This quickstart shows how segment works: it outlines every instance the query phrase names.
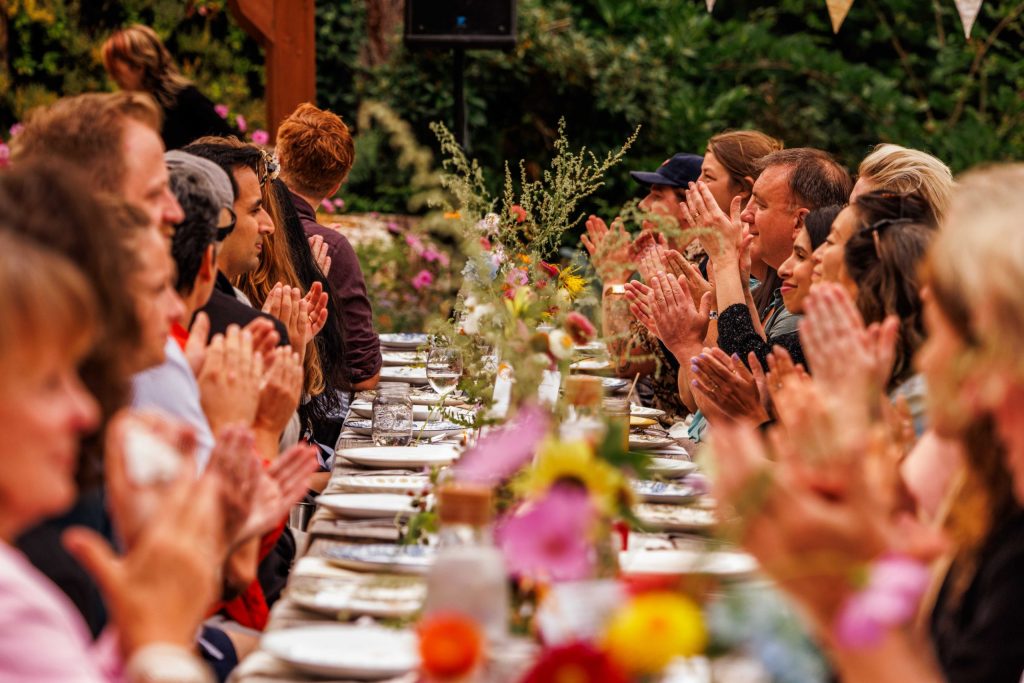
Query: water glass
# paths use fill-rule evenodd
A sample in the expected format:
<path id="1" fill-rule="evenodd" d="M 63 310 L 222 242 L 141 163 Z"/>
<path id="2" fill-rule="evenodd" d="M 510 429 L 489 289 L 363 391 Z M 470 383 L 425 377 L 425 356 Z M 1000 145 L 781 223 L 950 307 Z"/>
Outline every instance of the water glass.
<path id="1" fill-rule="evenodd" d="M 372 405 L 372 440 L 376 446 L 407 446 L 411 440 L 413 431 L 413 406 L 409 392 L 409 385 L 402 383 L 385 383 L 378 384 L 377 393 Z"/>
<path id="2" fill-rule="evenodd" d="M 439 394 L 448 394 L 456 389 L 463 371 L 463 361 L 461 351 L 447 346 L 432 346 L 428 354 L 426 369 L 427 379 L 431 387 Z"/>

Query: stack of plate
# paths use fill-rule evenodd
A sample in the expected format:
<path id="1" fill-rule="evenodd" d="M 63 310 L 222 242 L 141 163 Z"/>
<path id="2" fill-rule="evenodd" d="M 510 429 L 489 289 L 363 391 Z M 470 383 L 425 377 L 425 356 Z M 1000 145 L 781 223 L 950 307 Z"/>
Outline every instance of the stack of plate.
<path id="1" fill-rule="evenodd" d="M 379 335 L 381 346 L 386 350 L 415 350 L 420 347 L 426 346 L 428 342 L 428 335 L 421 333 L 388 333 Z"/>
<path id="2" fill-rule="evenodd" d="M 331 624 L 290 628 L 266 633 L 260 640 L 260 648 L 302 672 L 313 675 L 364 680 L 379 680 L 399 676 L 419 667 L 416 635 L 411 631 L 357 625 Z"/>
<path id="3" fill-rule="evenodd" d="M 369 468 L 380 469 L 400 468 L 409 469 L 422 469 L 427 467 L 448 465 L 458 458 L 458 451 L 455 446 L 447 444 L 424 444 L 416 446 L 367 447 L 339 449 L 338 454 L 350 462 Z"/>

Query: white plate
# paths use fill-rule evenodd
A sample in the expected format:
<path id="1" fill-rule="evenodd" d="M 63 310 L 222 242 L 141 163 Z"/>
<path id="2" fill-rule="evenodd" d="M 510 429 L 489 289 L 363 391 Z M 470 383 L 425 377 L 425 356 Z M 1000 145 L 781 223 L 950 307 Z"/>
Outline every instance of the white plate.
<path id="1" fill-rule="evenodd" d="M 585 359 L 575 362 L 570 365 L 571 370 L 582 372 L 603 372 L 611 369 L 612 365 L 610 361 L 599 359 Z"/>
<path id="2" fill-rule="evenodd" d="M 404 574 L 425 574 L 433 563 L 436 552 L 432 546 L 379 544 L 336 544 L 323 551 L 324 559 L 333 564 L 347 568 L 365 571 L 381 571 Z"/>
<path id="3" fill-rule="evenodd" d="M 423 385 L 428 383 L 425 367 L 394 366 L 396 367 L 383 367 L 380 372 L 380 381 L 388 381 L 403 382 L 412 384 Z"/>
<path id="4" fill-rule="evenodd" d="M 366 518 L 371 519 L 378 518 L 411 517 L 419 510 L 413 504 L 414 498 L 406 494 L 384 493 L 335 493 L 321 495 L 314 499 L 316 503 L 341 516 L 353 518 Z"/>
<path id="5" fill-rule="evenodd" d="M 676 479 L 684 477 L 697 470 L 697 465 L 690 461 L 671 458 L 665 458 L 653 457 L 648 464 L 647 471 L 650 474 L 672 479 Z"/>
<path id="6" fill-rule="evenodd" d="M 420 333 L 388 333 L 379 335 L 380 342 L 383 347 L 394 349 L 415 349 L 428 343 L 428 335 Z"/>
<path id="7" fill-rule="evenodd" d="M 575 344 L 574 347 L 576 351 L 583 353 L 600 353 L 606 351 L 607 347 L 605 343 L 599 340 L 595 340 L 585 343 L 587 344 Z"/>
<path id="8" fill-rule="evenodd" d="M 629 574 L 694 575 L 712 575 L 724 578 L 744 578 L 756 573 L 758 569 L 758 564 L 753 556 L 746 553 L 731 551 L 701 551 L 677 549 L 677 550 L 628 551 L 620 552 L 619 562 L 622 573 Z"/>
<path id="9" fill-rule="evenodd" d="M 600 379 L 605 390 L 610 393 L 614 393 L 623 389 L 630 385 L 630 380 L 612 377 L 605 377 Z"/>
<path id="10" fill-rule="evenodd" d="M 699 497 L 700 493 L 694 488 L 684 483 L 639 480 L 631 482 L 631 487 L 638 500 L 642 502 L 677 504 L 686 504 Z"/>
<path id="11" fill-rule="evenodd" d="M 371 468 L 419 468 L 449 464 L 457 458 L 459 453 L 455 446 L 447 444 L 425 444 L 420 446 L 370 447 L 349 448 L 339 450 L 338 454 L 351 462 Z"/>
<path id="12" fill-rule="evenodd" d="M 392 493 L 397 494 L 420 493 L 431 486 L 428 475 L 395 475 L 381 474 L 379 475 L 349 475 L 336 477 L 331 480 L 330 486 L 345 492 L 360 493 Z"/>
<path id="13" fill-rule="evenodd" d="M 426 363 L 426 354 L 414 351 L 384 351 L 382 354 L 382 361 L 384 366 L 398 366 L 421 365 Z"/>
<path id="14" fill-rule="evenodd" d="M 666 411 L 654 408 L 642 406 L 634 403 L 635 404 L 631 404 L 631 416 L 645 417 L 657 419 L 666 415 Z"/>
<path id="15" fill-rule="evenodd" d="M 421 579 L 416 577 L 379 574 L 360 574 L 355 578 L 348 580 L 333 576 L 329 579 L 293 580 L 288 587 L 288 597 L 302 608 L 333 616 L 344 615 L 364 615 L 380 618 L 405 618 L 413 615 L 422 607 L 426 594 L 426 583 Z"/>
<path id="16" fill-rule="evenodd" d="M 418 667 L 417 640 L 413 632 L 358 625 L 333 624 L 297 627 L 266 633 L 260 640 L 260 648 L 305 673 L 323 676 L 344 677 L 362 680 L 378 680 L 402 675 Z"/>
<path id="17" fill-rule="evenodd" d="M 413 420 L 412 439 L 427 438 L 444 434 L 453 434 L 462 432 L 466 427 L 450 422 L 444 421 L 434 421 L 426 422 Z M 344 427 L 357 434 L 372 435 L 372 420 L 363 418 L 350 418 L 344 423 Z"/>
<path id="18" fill-rule="evenodd" d="M 675 440 L 667 436 L 660 436 L 643 433 L 630 433 L 629 438 L 629 445 L 631 450 L 660 449 L 675 445 Z"/>
<path id="19" fill-rule="evenodd" d="M 430 387 L 418 388 L 410 392 L 410 397 L 414 405 L 425 405 L 429 406 L 438 405 L 441 400 L 441 395 L 436 393 Z M 445 406 L 452 406 L 460 404 L 464 396 L 457 392 L 446 396 L 445 401 Z"/>
<path id="20" fill-rule="evenodd" d="M 716 519 L 713 511 L 699 508 L 660 504 L 639 504 L 634 507 L 634 513 L 641 522 L 652 529 L 667 531 L 691 531 L 708 530 L 715 525 Z"/>
<path id="21" fill-rule="evenodd" d="M 413 419 L 418 421 L 443 419 L 447 415 L 457 415 L 468 419 L 472 416 L 468 411 L 446 407 L 444 414 L 437 409 L 436 402 L 433 404 L 414 404 L 413 409 Z M 350 410 L 356 415 L 363 418 L 372 418 L 372 402 L 357 400 L 350 405 Z"/>

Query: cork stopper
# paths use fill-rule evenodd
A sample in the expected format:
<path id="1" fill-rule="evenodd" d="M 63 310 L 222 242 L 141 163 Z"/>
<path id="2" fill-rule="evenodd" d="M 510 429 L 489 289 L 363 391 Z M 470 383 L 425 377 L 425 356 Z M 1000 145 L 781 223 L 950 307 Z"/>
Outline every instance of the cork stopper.
<path id="1" fill-rule="evenodd" d="M 603 386 L 600 377 L 585 375 L 570 375 L 565 382 L 565 399 L 568 404 L 578 407 L 600 408 L 603 397 Z"/>
<path id="2" fill-rule="evenodd" d="M 473 526 L 483 526 L 491 522 L 492 493 L 490 488 L 482 485 L 459 483 L 447 483 L 438 488 L 436 494 L 438 515 L 442 524 L 465 524 Z"/>

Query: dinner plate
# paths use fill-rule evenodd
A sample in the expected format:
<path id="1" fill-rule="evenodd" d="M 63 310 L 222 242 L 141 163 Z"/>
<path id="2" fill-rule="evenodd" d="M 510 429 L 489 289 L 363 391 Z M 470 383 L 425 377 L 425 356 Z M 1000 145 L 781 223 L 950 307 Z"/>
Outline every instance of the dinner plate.
<path id="1" fill-rule="evenodd" d="M 574 347 L 575 351 L 586 354 L 592 354 L 601 353 L 607 350 L 606 344 L 601 341 L 596 340 L 581 344 L 575 344 Z"/>
<path id="2" fill-rule="evenodd" d="M 630 448 L 635 450 L 656 449 L 664 448 L 675 445 L 675 440 L 666 435 L 662 435 L 643 433 L 629 433 L 629 444 Z"/>
<path id="3" fill-rule="evenodd" d="M 419 611 L 426 597 L 426 583 L 419 577 L 361 573 L 349 579 L 340 577 L 314 578 L 299 577 L 292 580 L 288 588 L 288 597 L 299 606 L 309 610 L 333 616 L 346 615 L 364 615 L 379 618 L 407 618 Z"/>
<path id="4" fill-rule="evenodd" d="M 571 363 L 570 369 L 575 371 L 596 373 L 610 370 L 612 366 L 611 362 L 603 359 L 589 358 Z"/>
<path id="5" fill-rule="evenodd" d="M 643 406 L 638 404 L 632 403 L 630 407 L 631 416 L 652 418 L 657 419 L 667 415 L 664 410 Z"/>
<path id="6" fill-rule="evenodd" d="M 411 517 L 419 511 L 414 505 L 414 498 L 408 494 L 386 493 L 333 493 L 318 496 L 315 500 L 316 503 L 341 516 L 352 518 L 364 518 L 371 519 L 378 518 Z"/>
<path id="7" fill-rule="evenodd" d="M 430 387 L 412 389 L 410 393 L 410 399 L 414 405 L 425 405 L 429 406 L 438 405 L 441 401 L 441 395 L 433 391 Z M 460 392 L 454 392 L 445 396 L 444 403 L 447 406 L 453 406 L 458 405 L 463 401 L 464 397 Z"/>
<path id="8" fill-rule="evenodd" d="M 612 393 L 619 391 L 629 386 L 630 381 L 625 379 L 612 377 L 603 377 L 601 379 L 603 387 L 607 392 Z"/>
<path id="9" fill-rule="evenodd" d="M 664 575 L 711 575 L 723 578 L 739 579 L 748 577 L 758 572 L 758 564 L 754 557 L 746 553 L 734 551 L 704 551 L 681 549 L 672 550 L 624 551 L 619 553 L 619 565 L 623 574 Z"/>
<path id="10" fill-rule="evenodd" d="M 363 475 L 350 475 L 334 477 L 331 481 L 330 487 L 339 489 L 345 492 L 360 493 L 389 493 L 398 494 L 421 493 L 431 485 L 428 475 L 394 475 L 390 474 L 370 475 Z"/>
<path id="11" fill-rule="evenodd" d="M 642 503 L 635 506 L 633 511 L 637 518 L 646 526 L 655 529 L 665 531 L 693 531 L 708 530 L 715 525 L 716 519 L 713 511 L 705 509 L 675 505 Z"/>
<path id="12" fill-rule="evenodd" d="M 419 545 L 365 544 L 335 544 L 323 551 L 323 556 L 328 562 L 347 568 L 365 571 L 380 571 L 403 574 L 425 574 L 433 563 L 436 552 L 434 547 Z"/>
<path id="13" fill-rule="evenodd" d="M 459 455 L 456 446 L 448 444 L 424 444 L 417 446 L 370 447 L 347 448 L 339 450 L 338 454 L 356 464 L 373 468 L 419 468 L 451 464 Z"/>
<path id="14" fill-rule="evenodd" d="M 642 502 L 676 504 L 684 504 L 690 502 L 701 494 L 698 490 L 684 483 L 639 480 L 631 482 L 631 487 L 638 500 Z"/>
<path id="15" fill-rule="evenodd" d="M 426 371 L 426 367 L 393 366 L 391 367 L 383 367 L 380 372 L 380 380 L 387 381 L 403 382 L 412 384 L 425 385 L 428 383 Z"/>
<path id="16" fill-rule="evenodd" d="M 379 335 L 380 342 L 383 347 L 394 349 L 415 349 L 428 343 L 428 335 L 421 333 L 388 333 Z"/>
<path id="17" fill-rule="evenodd" d="M 697 469 L 697 465 L 691 461 L 671 458 L 654 457 L 648 462 L 647 471 L 649 474 L 663 477 L 671 479 L 676 479 L 684 477 Z"/>
<path id="18" fill-rule="evenodd" d="M 304 673 L 322 676 L 344 677 L 361 680 L 378 680 L 402 675 L 418 667 L 417 640 L 414 632 L 361 625 L 331 624 L 327 625 L 301 626 L 265 633 L 260 641 L 260 648 Z"/>
<path id="19" fill-rule="evenodd" d="M 381 353 L 383 366 L 406 366 L 426 363 L 426 354 L 414 351 L 385 351 Z"/>
<path id="20" fill-rule="evenodd" d="M 443 413 L 438 408 L 436 403 L 432 404 L 413 404 L 413 419 L 418 421 L 429 420 L 438 420 L 443 419 L 447 416 L 455 416 L 464 417 L 468 420 L 472 414 L 465 410 L 446 406 Z M 356 415 L 363 418 L 372 418 L 372 402 L 357 400 L 350 405 L 350 410 Z"/>
<path id="21" fill-rule="evenodd" d="M 462 432 L 466 427 L 450 422 L 444 421 L 432 421 L 426 422 L 413 420 L 412 439 L 427 438 L 444 434 L 450 434 Z M 350 418 L 344 423 L 344 427 L 358 434 L 367 435 L 372 435 L 372 420 L 363 418 Z"/>

